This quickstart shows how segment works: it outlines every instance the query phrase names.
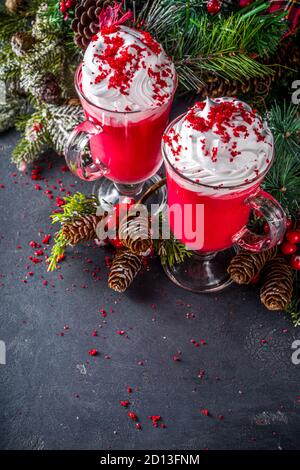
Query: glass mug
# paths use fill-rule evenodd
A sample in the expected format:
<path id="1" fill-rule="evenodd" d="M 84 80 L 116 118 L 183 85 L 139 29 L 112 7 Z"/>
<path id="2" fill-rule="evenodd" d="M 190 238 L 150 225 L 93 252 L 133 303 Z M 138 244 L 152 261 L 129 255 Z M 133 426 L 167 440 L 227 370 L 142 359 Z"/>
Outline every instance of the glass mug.
<path id="1" fill-rule="evenodd" d="M 273 247 L 282 241 L 286 228 L 286 215 L 279 203 L 269 194 L 259 188 L 273 161 L 273 145 L 268 165 L 264 173 L 259 175 L 256 180 L 232 187 L 224 185 L 216 187 L 201 184 L 190 179 L 180 173 L 169 160 L 165 148 L 166 143 L 162 142 L 162 151 L 167 172 L 168 206 L 170 228 L 176 238 L 193 250 L 183 263 L 173 266 L 165 265 L 165 271 L 169 278 L 178 285 L 189 290 L 197 292 L 208 292 L 221 290 L 231 283 L 228 273 L 227 268 L 235 250 L 235 244 L 249 251 L 256 252 Z M 262 235 L 252 233 L 247 227 L 250 214 L 252 208 L 265 219 L 269 228 L 268 232 Z M 185 115 L 181 115 L 171 123 L 167 129 L 167 133 Z M 193 228 L 197 235 L 192 240 L 193 229 L 186 235 L 186 224 Z M 188 216 L 184 215 L 188 206 Z"/>
<path id="2" fill-rule="evenodd" d="M 120 112 L 107 110 L 99 107 L 90 102 L 82 93 L 81 78 L 81 64 L 75 73 L 75 87 L 85 114 L 86 120 L 75 127 L 68 139 L 65 150 L 65 155 L 68 166 L 74 174 L 86 181 L 95 181 L 105 176 L 101 183 L 94 187 L 93 191 L 98 197 L 103 206 L 114 204 L 121 195 L 132 196 L 138 196 L 143 189 L 158 181 L 159 177 L 155 175 L 162 163 L 161 146 L 161 138 L 168 122 L 169 114 L 178 79 L 175 78 L 173 94 L 166 103 L 158 107 L 141 111 Z M 156 195 L 160 203 L 165 199 L 166 190 L 162 188 Z"/>

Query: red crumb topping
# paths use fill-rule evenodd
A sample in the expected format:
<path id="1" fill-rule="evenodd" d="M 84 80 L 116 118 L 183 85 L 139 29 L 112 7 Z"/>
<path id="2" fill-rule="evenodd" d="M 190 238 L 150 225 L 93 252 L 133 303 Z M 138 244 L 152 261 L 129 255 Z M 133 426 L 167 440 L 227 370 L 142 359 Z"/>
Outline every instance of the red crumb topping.
<path id="1" fill-rule="evenodd" d="M 122 95 L 129 95 L 129 89 L 137 71 L 141 68 L 147 69 L 146 63 L 144 59 L 145 53 L 151 54 L 146 48 L 150 49 L 154 54 L 158 55 L 162 50 L 160 46 L 152 37 L 150 33 L 146 32 L 141 32 L 142 40 L 146 47 L 142 47 L 137 44 L 131 44 L 125 47 L 125 41 L 119 32 L 120 28 L 112 27 L 101 29 L 101 34 L 104 40 L 105 48 L 101 53 L 93 55 L 97 61 L 98 72 L 94 80 L 94 84 L 98 84 L 108 77 L 108 88 L 118 89 Z M 152 81 L 153 97 L 158 103 L 162 103 L 169 97 L 169 93 L 163 93 L 163 89 L 168 85 L 165 79 L 172 75 L 172 71 L 168 64 L 163 64 L 157 67 L 158 70 L 153 70 L 149 67 L 147 72 Z M 96 35 L 92 37 L 92 41 L 96 41 L 100 36 Z M 112 37 L 111 33 L 116 33 Z M 126 111 L 130 111 L 129 107 Z"/>

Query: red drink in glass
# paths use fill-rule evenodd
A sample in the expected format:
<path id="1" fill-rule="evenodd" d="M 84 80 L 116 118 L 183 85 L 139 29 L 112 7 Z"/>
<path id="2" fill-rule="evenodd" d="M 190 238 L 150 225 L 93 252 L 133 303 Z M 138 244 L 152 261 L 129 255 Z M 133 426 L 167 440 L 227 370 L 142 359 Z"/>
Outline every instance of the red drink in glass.
<path id="1" fill-rule="evenodd" d="M 232 256 L 232 247 L 236 244 L 248 250 L 257 252 L 272 247 L 281 241 L 285 233 L 286 221 L 285 214 L 279 203 L 270 195 L 261 189 L 260 185 L 272 162 L 273 156 L 273 140 L 270 130 L 257 114 L 247 105 L 236 100 L 221 98 L 217 100 L 198 103 L 187 114 L 180 116 L 170 124 L 164 135 L 162 145 L 167 174 L 169 222 L 173 235 L 194 252 L 183 264 L 165 267 L 166 274 L 177 284 L 189 290 L 200 292 L 218 291 L 231 283 L 226 269 Z M 265 219 L 269 228 L 268 233 L 261 235 L 254 234 L 246 228 L 252 208 Z"/>
<path id="2" fill-rule="evenodd" d="M 126 184 L 135 184 L 143 182 L 154 175 L 162 165 L 161 138 L 166 127 L 173 97 L 162 106 L 144 111 L 122 112 L 109 111 L 98 107 L 89 102 L 82 93 L 81 82 L 81 69 L 79 68 L 76 75 L 76 87 L 87 120 L 97 126 L 95 135 L 91 135 L 89 143 L 95 170 L 98 164 L 100 170 L 90 173 L 86 171 L 87 179 L 94 180 L 99 178 L 104 173 L 107 178 L 117 183 Z"/>

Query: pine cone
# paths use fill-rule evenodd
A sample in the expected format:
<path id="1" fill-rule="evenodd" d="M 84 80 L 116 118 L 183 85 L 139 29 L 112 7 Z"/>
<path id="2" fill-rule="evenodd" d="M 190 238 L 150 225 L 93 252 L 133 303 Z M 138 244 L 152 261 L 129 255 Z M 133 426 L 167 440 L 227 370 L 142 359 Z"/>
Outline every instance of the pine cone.
<path id="1" fill-rule="evenodd" d="M 269 250 L 266 250 L 259 253 L 252 253 L 243 251 L 233 257 L 227 270 L 230 276 L 233 281 L 239 284 L 249 284 L 253 278 L 255 278 L 260 272 L 264 266 L 266 262 L 274 258 L 277 252 L 277 248 L 274 247 Z"/>
<path id="2" fill-rule="evenodd" d="M 143 215 L 138 212 L 134 215 L 134 207 L 131 207 L 128 215 L 120 222 L 119 231 L 119 236 L 124 246 L 128 248 L 133 253 L 138 255 L 142 255 L 146 256 L 150 253 L 152 246 L 152 242 L 150 228 L 150 220 L 148 216 Z"/>
<path id="3" fill-rule="evenodd" d="M 290 302 L 292 297 L 293 283 L 293 271 L 287 260 L 282 256 L 278 256 L 267 263 L 262 273 L 262 286 L 260 292 L 260 299 L 267 309 L 272 310 L 284 310 Z"/>
<path id="4" fill-rule="evenodd" d="M 42 83 L 39 88 L 37 92 L 37 97 L 42 101 L 49 104 L 58 104 L 60 100 L 60 96 L 61 90 L 59 86 L 55 76 L 51 73 L 50 73 L 44 76 Z"/>
<path id="5" fill-rule="evenodd" d="M 95 239 L 97 237 L 96 230 L 97 225 L 101 221 L 103 216 L 92 215 L 87 215 L 81 216 L 77 218 L 71 222 L 68 222 L 63 225 L 62 232 L 64 237 L 70 245 L 75 245 L 81 242 Z"/>
<path id="6" fill-rule="evenodd" d="M 292 40 L 281 43 L 276 54 L 264 62 L 265 65 L 270 65 L 274 64 L 279 66 L 274 69 L 275 73 L 273 75 L 248 79 L 242 82 L 237 80 L 227 80 L 220 77 L 211 75 L 204 79 L 206 86 L 199 89 L 198 92 L 200 96 L 200 99 L 204 99 L 208 96 L 212 98 L 226 96 L 230 97 L 244 95 L 250 92 L 253 97 L 266 97 L 270 90 L 271 86 L 290 71 L 297 71 L 300 67 L 300 51 L 298 46 Z"/>
<path id="7" fill-rule="evenodd" d="M 31 49 L 35 42 L 34 38 L 33 37 L 30 33 L 26 32 L 17 32 L 12 36 L 11 41 L 11 46 L 13 51 L 17 56 L 21 56 L 25 54 L 27 51 Z"/>
<path id="8" fill-rule="evenodd" d="M 74 33 L 74 41 L 81 49 L 85 50 L 90 42 L 91 38 L 95 34 L 99 31 L 99 16 L 102 10 L 102 9 L 114 4 L 114 1 L 110 0 L 80 0 L 75 9 L 75 17 L 72 22 L 72 29 Z"/>
<path id="9" fill-rule="evenodd" d="M 5 0 L 5 6 L 8 11 L 12 13 L 16 13 L 20 11 L 26 2 L 26 0 Z"/>
<path id="10" fill-rule="evenodd" d="M 225 96 L 232 97 L 237 97 L 241 95 L 244 95 L 250 92 L 255 96 L 263 97 L 267 96 L 270 90 L 272 84 L 275 80 L 275 77 L 271 76 L 260 78 L 253 78 L 243 82 L 237 80 L 233 80 L 229 81 L 218 77 L 210 77 L 207 81 L 207 87 L 200 90 L 202 100 L 208 96 L 214 98 Z"/>
<path id="11" fill-rule="evenodd" d="M 116 254 L 113 260 L 108 279 L 108 286 L 112 289 L 116 291 L 121 293 L 125 291 L 130 285 L 133 281 L 136 276 L 141 269 L 142 265 L 142 258 L 134 253 L 127 249 L 119 249 Z"/>

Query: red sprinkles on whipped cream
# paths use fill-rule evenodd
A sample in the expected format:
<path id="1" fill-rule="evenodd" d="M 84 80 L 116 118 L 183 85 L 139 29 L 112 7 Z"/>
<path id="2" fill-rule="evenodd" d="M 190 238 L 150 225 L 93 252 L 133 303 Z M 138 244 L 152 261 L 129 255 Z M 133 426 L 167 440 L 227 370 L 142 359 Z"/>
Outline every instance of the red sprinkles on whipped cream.
<path id="1" fill-rule="evenodd" d="M 175 70 L 173 64 L 160 45 L 153 38 L 149 32 L 145 32 L 122 26 L 113 26 L 108 28 L 104 28 L 96 35 L 92 39 L 85 53 L 82 68 L 82 90 L 84 95 L 97 106 L 121 112 L 144 110 L 161 105 L 168 101 L 173 94 L 175 83 Z"/>
<path id="2" fill-rule="evenodd" d="M 193 181 L 207 186 L 218 187 L 236 186 L 248 182 L 255 181 L 267 168 L 272 158 L 273 152 L 273 139 L 270 131 L 266 124 L 257 113 L 246 104 L 234 98 L 218 98 L 214 100 L 210 99 L 197 103 L 164 134 L 163 139 L 166 156 L 180 174 Z"/>

